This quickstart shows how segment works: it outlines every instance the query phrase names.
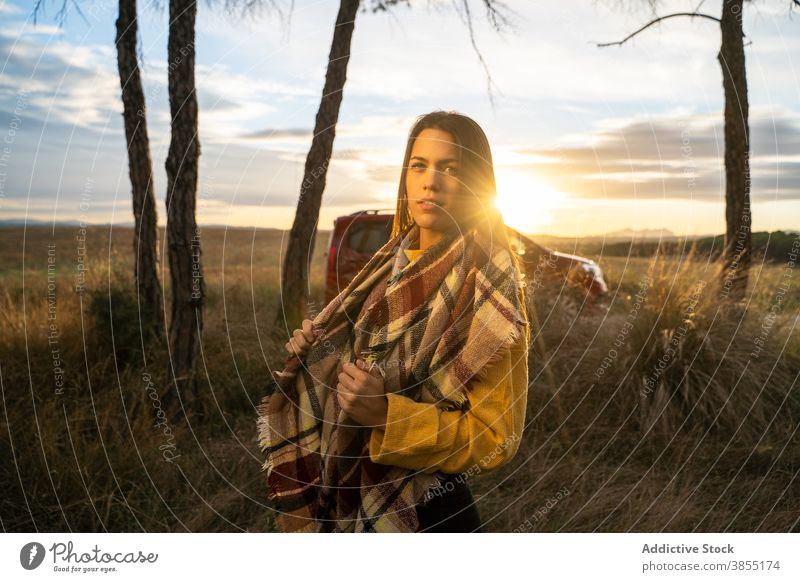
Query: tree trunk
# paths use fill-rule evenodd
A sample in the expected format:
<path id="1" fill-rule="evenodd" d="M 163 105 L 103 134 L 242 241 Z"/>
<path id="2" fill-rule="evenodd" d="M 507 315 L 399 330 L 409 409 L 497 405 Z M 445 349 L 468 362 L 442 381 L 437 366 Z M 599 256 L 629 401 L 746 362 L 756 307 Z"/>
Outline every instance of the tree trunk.
<path id="1" fill-rule="evenodd" d="M 724 0 L 721 24 L 722 41 L 718 57 L 722 70 L 725 99 L 724 124 L 726 189 L 726 231 L 723 255 L 723 269 L 721 273 L 722 296 L 736 303 L 745 297 L 751 260 L 751 225 L 748 115 L 749 111 L 742 25 L 742 0 Z"/>
<path id="2" fill-rule="evenodd" d="M 116 39 L 119 73 L 122 92 L 124 126 L 126 135 L 130 178 L 132 189 L 133 210 L 135 221 L 133 241 L 134 253 L 134 278 L 142 330 L 151 333 L 160 340 L 164 336 L 163 299 L 162 290 L 158 276 L 158 246 L 157 213 L 154 191 L 152 163 L 146 121 L 146 107 L 137 58 L 137 0 L 120 0 Z"/>
<path id="3" fill-rule="evenodd" d="M 276 326 L 285 326 L 287 330 L 296 327 L 307 314 L 308 286 L 311 256 L 313 251 L 322 196 L 326 181 L 326 174 L 331 155 L 349 60 L 351 40 L 360 0 L 341 0 L 335 26 L 321 102 L 317 113 L 312 144 L 308 154 L 295 217 L 289 238 L 283 265 L 281 296 L 276 317 Z"/>
<path id="4" fill-rule="evenodd" d="M 198 140 L 198 108 L 195 87 L 195 36 L 196 0 L 170 0 L 169 9 L 170 22 L 168 44 L 168 86 L 171 116 L 171 139 L 166 165 L 168 181 L 166 197 L 167 215 L 167 236 L 172 298 L 171 318 L 169 331 L 171 370 L 178 393 L 184 403 L 194 400 L 196 390 L 195 371 L 199 343 L 202 334 L 205 288 L 202 270 L 200 236 L 196 221 L 196 196 L 200 148 Z"/>

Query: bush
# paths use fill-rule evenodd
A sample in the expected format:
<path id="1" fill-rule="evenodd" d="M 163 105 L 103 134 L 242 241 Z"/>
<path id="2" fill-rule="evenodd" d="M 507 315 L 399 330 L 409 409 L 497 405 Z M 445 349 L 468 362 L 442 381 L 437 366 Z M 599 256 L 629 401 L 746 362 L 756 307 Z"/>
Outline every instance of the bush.
<path id="1" fill-rule="evenodd" d="M 145 348 L 152 342 L 152 334 L 143 327 L 143 322 L 148 321 L 148 313 L 138 305 L 133 281 L 120 275 L 114 275 L 106 286 L 89 291 L 89 314 L 94 325 L 95 339 L 102 355 L 113 356 L 120 368 L 142 359 Z"/>
<path id="2" fill-rule="evenodd" d="M 706 430 L 722 430 L 726 433 L 757 438 L 769 424 L 772 416 L 783 404 L 793 376 L 791 371 L 796 365 L 777 348 L 758 355 L 754 350 L 755 342 L 761 335 L 763 317 L 769 306 L 754 304 L 740 311 L 728 309 L 729 305 L 722 300 L 718 272 L 714 269 L 699 273 L 691 273 L 691 256 L 680 262 L 673 259 L 650 271 L 651 285 L 643 295 L 637 316 L 631 320 L 619 351 L 616 379 L 633 406 L 638 406 L 639 429 L 645 434 L 654 431 L 664 436 L 673 435 L 685 425 Z M 788 336 L 785 320 L 775 321 L 770 331 L 773 341 Z M 796 407 L 796 398 L 785 403 Z"/>

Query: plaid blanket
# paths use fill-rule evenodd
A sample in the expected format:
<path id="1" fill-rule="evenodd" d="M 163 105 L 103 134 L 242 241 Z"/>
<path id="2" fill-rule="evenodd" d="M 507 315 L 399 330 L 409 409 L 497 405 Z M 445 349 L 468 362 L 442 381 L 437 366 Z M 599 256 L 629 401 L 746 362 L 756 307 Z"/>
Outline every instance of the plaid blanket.
<path id="1" fill-rule="evenodd" d="M 475 229 L 445 237 L 411 263 L 402 251 L 418 240 L 418 227 L 413 224 L 382 247 L 350 284 L 313 319 L 316 339 L 303 362 L 294 356 L 287 357 L 283 371 L 272 373 L 275 380 L 258 408 L 259 445 L 266 458 L 263 468 L 267 473 L 268 497 L 277 510 L 277 526 L 283 531 L 328 532 L 415 532 L 419 528 L 415 506 L 423 500 L 427 491 L 439 485 L 443 475 L 372 463 L 369 454 L 370 428 L 356 424 L 339 406 L 333 390 L 344 362 L 353 362 L 359 357 L 378 367 L 385 380 L 385 389 L 448 410 L 467 410 L 469 383 L 523 333 L 527 333 L 527 318 L 517 292 L 522 279 L 516 262 L 512 258 L 503 228 L 491 229 L 494 235 Z"/>

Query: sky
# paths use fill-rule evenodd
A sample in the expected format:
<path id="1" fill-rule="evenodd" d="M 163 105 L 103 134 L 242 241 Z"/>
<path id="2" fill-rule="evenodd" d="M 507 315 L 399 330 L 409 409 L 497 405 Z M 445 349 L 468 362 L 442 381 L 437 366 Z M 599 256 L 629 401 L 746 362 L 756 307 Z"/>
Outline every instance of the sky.
<path id="1" fill-rule="evenodd" d="M 718 24 L 706 19 L 674 18 L 652 27 L 620 47 L 597 48 L 596 43 L 620 40 L 652 18 L 648 3 L 635 1 L 508 1 L 510 26 L 499 33 L 488 24 L 480 0 L 470 2 L 476 45 L 493 80 L 491 99 L 485 70 L 471 42 L 460 1 L 413 1 L 382 13 L 359 11 L 319 227 L 327 230 L 337 216 L 364 209 L 393 209 L 407 134 L 416 116 L 437 109 L 457 110 L 477 120 L 490 140 L 498 183 L 498 205 L 508 224 L 528 233 L 567 236 L 601 235 L 626 229 L 666 231 L 679 235 L 724 233 L 724 157 L 722 76 L 717 57 L 720 39 Z M 56 19 L 61 0 L 46 0 L 34 26 L 31 2 L 0 0 L 0 219 L 128 224 L 133 220 L 114 37 L 117 4 L 110 0 L 79 0 L 83 15 L 70 8 L 63 28 Z M 196 47 L 201 152 L 198 203 L 199 224 L 290 228 L 323 84 L 338 1 L 275 0 L 256 15 L 226 14 L 223 2 L 199 4 Z M 763 0 L 745 5 L 746 61 L 749 86 L 753 228 L 758 231 L 797 229 L 800 224 L 800 11 L 791 12 L 789 0 Z M 160 223 L 164 223 L 165 162 L 170 126 L 167 80 L 167 2 L 138 1 L 143 75 Z M 658 2 L 658 15 L 694 10 L 698 2 Z M 700 10 L 719 17 L 721 1 L 704 2 Z"/>

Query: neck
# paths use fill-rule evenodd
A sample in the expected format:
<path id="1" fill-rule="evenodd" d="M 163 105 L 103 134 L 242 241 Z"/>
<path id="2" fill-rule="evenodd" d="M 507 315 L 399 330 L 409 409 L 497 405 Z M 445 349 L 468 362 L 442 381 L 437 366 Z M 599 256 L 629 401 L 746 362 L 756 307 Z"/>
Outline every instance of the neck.
<path id="1" fill-rule="evenodd" d="M 420 250 L 425 250 L 431 246 L 432 246 L 442 239 L 444 233 L 429 229 L 419 228 L 419 240 L 418 242 Z"/>

